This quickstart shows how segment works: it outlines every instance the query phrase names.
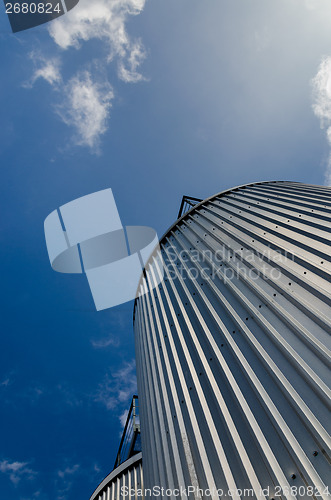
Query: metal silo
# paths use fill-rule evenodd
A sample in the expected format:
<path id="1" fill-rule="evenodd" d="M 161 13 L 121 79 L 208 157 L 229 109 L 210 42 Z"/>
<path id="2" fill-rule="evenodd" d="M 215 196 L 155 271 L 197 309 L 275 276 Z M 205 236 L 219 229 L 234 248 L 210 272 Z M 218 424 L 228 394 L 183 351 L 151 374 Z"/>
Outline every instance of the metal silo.
<path id="1" fill-rule="evenodd" d="M 142 453 L 140 452 L 139 454 L 135 455 L 113 470 L 100 484 L 90 498 L 90 500 L 116 500 L 125 499 L 144 500 L 143 491 L 142 459 Z"/>
<path id="2" fill-rule="evenodd" d="M 144 487 L 141 446 L 140 441 L 140 430 L 138 404 L 138 397 L 134 395 L 129 409 L 113 471 L 100 483 L 91 496 L 89 500 L 120 500 L 125 499 L 144 500 Z"/>
<path id="3" fill-rule="evenodd" d="M 162 238 L 160 243 L 165 279 L 154 288 L 161 274 L 159 257 L 151 256 L 139 286 L 134 313 L 134 320 L 145 488 L 162 487 L 172 489 L 163 497 L 182 498 L 191 491 L 190 498 L 248 497 L 257 498 L 326 498 L 330 475 L 330 422 L 329 357 L 330 311 L 330 268 L 331 188 L 290 182 L 267 182 L 242 186 L 220 193 L 199 203 L 177 221 Z M 183 488 L 178 496 L 175 488 Z"/>

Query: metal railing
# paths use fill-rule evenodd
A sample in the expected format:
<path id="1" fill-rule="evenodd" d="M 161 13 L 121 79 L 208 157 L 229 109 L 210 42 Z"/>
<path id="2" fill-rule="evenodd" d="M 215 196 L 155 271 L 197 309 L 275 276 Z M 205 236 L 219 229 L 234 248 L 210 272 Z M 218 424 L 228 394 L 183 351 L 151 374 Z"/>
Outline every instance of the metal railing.
<path id="1" fill-rule="evenodd" d="M 120 444 L 115 463 L 114 468 L 118 467 L 123 462 L 137 453 L 141 452 L 140 431 L 139 413 L 138 400 L 138 396 L 134 395 L 131 403 Z"/>
<path id="2" fill-rule="evenodd" d="M 189 210 L 194 206 L 202 201 L 203 200 L 198 198 L 187 196 L 183 196 L 180 207 L 178 215 L 178 219 L 181 217 Z"/>

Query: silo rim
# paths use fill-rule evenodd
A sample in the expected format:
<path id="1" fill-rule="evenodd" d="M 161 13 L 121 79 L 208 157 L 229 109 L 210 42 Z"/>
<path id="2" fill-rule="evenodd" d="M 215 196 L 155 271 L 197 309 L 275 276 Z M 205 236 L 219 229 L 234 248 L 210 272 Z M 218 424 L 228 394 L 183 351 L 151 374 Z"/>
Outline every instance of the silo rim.
<path id="1" fill-rule="evenodd" d="M 104 487 L 117 476 L 127 469 L 131 468 L 135 464 L 142 460 L 142 452 L 139 452 L 123 462 L 106 476 L 97 487 L 91 495 L 90 500 L 95 500 L 99 493 L 101 493 Z"/>
<path id="2" fill-rule="evenodd" d="M 173 229 L 181 221 L 195 210 L 196 210 L 206 203 L 217 197 L 223 196 L 231 192 L 248 187 L 260 185 L 265 184 L 276 184 L 289 183 L 298 185 L 299 184 L 303 184 L 305 183 L 295 181 L 283 180 L 275 180 L 271 181 L 258 181 L 246 184 L 239 185 L 223 191 L 217 193 L 203 200 L 195 205 L 173 223 L 165 232 L 159 240 L 159 246 L 165 238 Z M 133 310 L 133 323 L 135 319 L 135 311 L 137 298 L 135 298 Z M 137 292 L 138 290 L 142 279 L 144 275 L 145 267 L 138 282 Z M 155 249 L 151 253 L 151 255 L 147 261 L 147 264 L 153 254 Z"/>

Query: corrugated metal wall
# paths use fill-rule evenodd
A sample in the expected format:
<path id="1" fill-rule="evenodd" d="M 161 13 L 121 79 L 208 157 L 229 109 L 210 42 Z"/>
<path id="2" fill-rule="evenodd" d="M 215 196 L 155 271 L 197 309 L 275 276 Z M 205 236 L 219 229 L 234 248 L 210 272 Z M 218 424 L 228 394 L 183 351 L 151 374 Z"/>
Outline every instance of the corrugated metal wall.
<path id="1" fill-rule="evenodd" d="M 234 498 L 249 496 L 272 498 L 326 498 L 326 485 L 330 483 L 330 438 L 327 431 L 330 426 L 330 350 L 330 270 L 331 188 L 288 182 L 270 182 L 242 186 L 207 199 L 192 209 L 171 227 L 161 241 L 165 278 L 161 285 L 148 292 L 160 271 L 156 259 L 151 259 L 140 286 L 134 313 L 136 351 L 145 483 L 146 487 L 158 485 L 170 488 L 194 486 L 194 498 L 218 498 L 215 489 L 221 489 L 228 497 L 230 489 Z M 198 490 L 212 489 L 209 497 Z"/>
<path id="2" fill-rule="evenodd" d="M 144 496 L 140 494 L 144 488 L 143 483 L 142 454 L 140 453 L 124 462 L 110 473 L 101 483 L 90 498 L 90 500 L 144 500 Z M 122 487 L 127 488 L 127 490 L 122 489 Z"/>

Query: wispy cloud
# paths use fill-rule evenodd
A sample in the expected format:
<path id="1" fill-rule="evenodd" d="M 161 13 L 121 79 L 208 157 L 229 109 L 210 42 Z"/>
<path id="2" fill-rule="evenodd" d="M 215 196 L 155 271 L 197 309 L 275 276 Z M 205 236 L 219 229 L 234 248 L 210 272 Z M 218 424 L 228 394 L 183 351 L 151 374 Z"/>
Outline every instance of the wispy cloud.
<path id="1" fill-rule="evenodd" d="M 42 79 L 49 83 L 52 86 L 56 87 L 62 82 L 62 78 L 60 69 L 61 63 L 60 58 L 52 58 L 46 59 L 40 52 L 32 51 L 29 55 L 34 65 L 34 71 L 30 80 L 23 85 L 24 87 L 29 88 L 33 87 L 33 86 L 37 80 Z"/>
<path id="2" fill-rule="evenodd" d="M 116 347 L 119 345 L 119 341 L 118 339 L 111 336 L 106 338 L 98 340 L 91 340 L 91 342 L 92 346 L 96 349 L 103 349 L 109 347 L 109 346 Z"/>
<path id="3" fill-rule="evenodd" d="M 312 82 L 313 84 L 313 90 L 314 98 L 313 109 L 315 114 L 320 120 L 321 127 L 326 129 L 326 133 L 329 144 L 331 148 L 331 57 L 324 57 L 319 67 L 318 72 Z M 329 186 L 331 185 L 331 154 L 330 152 L 327 168 L 325 174 L 325 184 Z"/>
<path id="4" fill-rule="evenodd" d="M 97 152 L 101 137 L 107 131 L 110 108 L 114 93 L 105 73 L 106 69 L 110 64 L 115 65 L 118 78 L 127 83 L 135 83 L 146 79 L 139 68 L 146 57 L 146 51 L 140 38 L 133 38 L 128 34 L 126 26 L 128 19 L 141 13 L 147 0 L 80 0 L 79 5 L 64 16 L 50 23 L 48 30 L 57 51 L 57 56 L 49 59 L 39 52 L 32 52 L 31 57 L 35 67 L 32 77 L 24 86 L 31 89 L 38 80 L 42 79 L 50 84 L 53 90 L 58 91 L 61 83 L 61 93 L 56 94 L 61 103 L 55 107 L 57 113 L 65 124 L 74 128 L 74 141 L 76 145 L 89 147 L 92 152 Z M 88 59 L 72 72 L 71 76 L 65 81 L 61 73 L 61 67 L 65 59 L 65 52 L 72 50 L 81 50 L 85 44 L 93 40 L 98 40 L 101 44 L 98 58 Z M 91 73 L 91 64 L 95 69 L 93 79 Z M 102 73 L 97 68 L 103 68 Z"/>
<path id="5" fill-rule="evenodd" d="M 119 417 L 122 428 L 124 428 L 125 424 L 127 420 L 128 414 L 128 410 L 126 410 L 119 416 L 121 417 Z"/>
<path id="6" fill-rule="evenodd" d="M 84 393 L 80 394 L 75 390 L 65 384 L 60 384 L 56 386 L 56 391 L 60 396 L 62 398 L 63 404 L 72 408 L 78 407 L 82 405 L 85 397 Z"/>
<path id="7" fill-rule="evenodd" d="M 140 40 L 132 40 L 126 29 L 126 24 L 128 17 L 140 14 L 144 8 L 145 0 L 95 0 L 92 2 L 89 0 L 80 0 L 80 5 L 66 15 L 50 24 L 49 32 L 55 42 L 61 49 L 66 50 L 70 48 L 80 49 L 83 44 L 93 39 L 102 40 L 105 44 L 104 49 L 108 62 L 118 59 L 120 69 L 128 65 L 131 80 L 126 80 L 126 72 L 119 71 L 119 77 L 127 81 L 139 81 L 143 76 L 138 72 L 138 68 L 145 56 L 145 51 Z"/>
<path id="8" fill-rule="evenodd" d="M 32 494 L 32 498 L 30 495 L 29 498 L 25 497 L 20 497 L 20 499 L 18 500 L 34 500 L 38 499 L 39 500 L 43 499 L 46 500 L 46 496 L 43 495 L 41 490 L 38 490 L 33 493 Z M 48 500 L 48 496 L 47 499 Z"/>
<path id="9" fill-rule="evenodd" d="M 75 141 L 76 145 L 88 145 L 92 150 L 97 150 L 99 143 L 100 137 L 107 129 L 107 122 L 111 106 L 111 102 L 114 96 L 112 88 L 108 82 L 99 83 L 98 81 L 93 81 L 90 72 L 84 71 L 71 79 L 65 87 L 65 99 L 61 105 L 57 107 L 58 114 L 67 125 L 73 126 L 76 132 Z"/>
<path id="10" fill-rule="evenodd" d="M 17 485 L 21 479 L 31 480 L 35 479 L 37 473 L 29 467 L 29 462 L 22 462 L 14 461 L 12 462 L 8 460 L 2 460 L 0 463 L 0 472 L 9 476 L 10 481 L 14 484 Z"/>
<path id="11" fill-rule="evenodd" d="M 103 404 L 108 410 L 113 409 L 121 403 L 128 403 L 133 395 L 137 390 L 135 370 L 135 362 L 133 361 L 125 363 L 124 366 L 113 374 L 107 374 L 104 380 L 99 386 L 98 390 L 94 398 L 95 401 Z"/>
<path id="12" fill-rule="evenodd" d="M 9 384 L 10 386 L 11 380 L 9 377 L 6 377 L 5 379 L 0 382 L 0 386 L 4 387 L 8 387 Z"/>
<path id="13" fill-rule="evenodd" d="M 56 500 L 67 500 L 69 491 L 72 487 L 76 474 L 82 473 L 80 464 L 76 463 L 72 465 L 68 465 L 68 460 L 66 460 L 64 467 L 58 470 L 56 476 L 57 474 L 56 485 L 57 491 L 57 495 Z"/>
<path id="14" fill-rule="evenodd" d="M 6 374 L 2 380 L 0 380 L 0 387 L 4 388 L 4 389 L 11 385 L 14 381 L 15 371 L 12 370 L 12 371 Z"/>
<path id="15" fill-rule="evenodd" d="M 122 58 L 121 59 L 118 66 L 118 72 L 119 78 L 128 83 L 135 83 L 146 79 L 138 70 L 141 64 L 146 57 L 146 52 L 140 39 L 132 45 L 128 58 L 126 60 Z"/>
<path id="16" fill-rule="evenodd" d="M 77 472 L 79 470 L 80 466 L 79 464 L 76 464 L 70 467 L 66 467 L 64 470 L 60 470 L 58 471 L 58 475 L 60 478 L 64 478 L 67 476 L 71 476 Z"/>

